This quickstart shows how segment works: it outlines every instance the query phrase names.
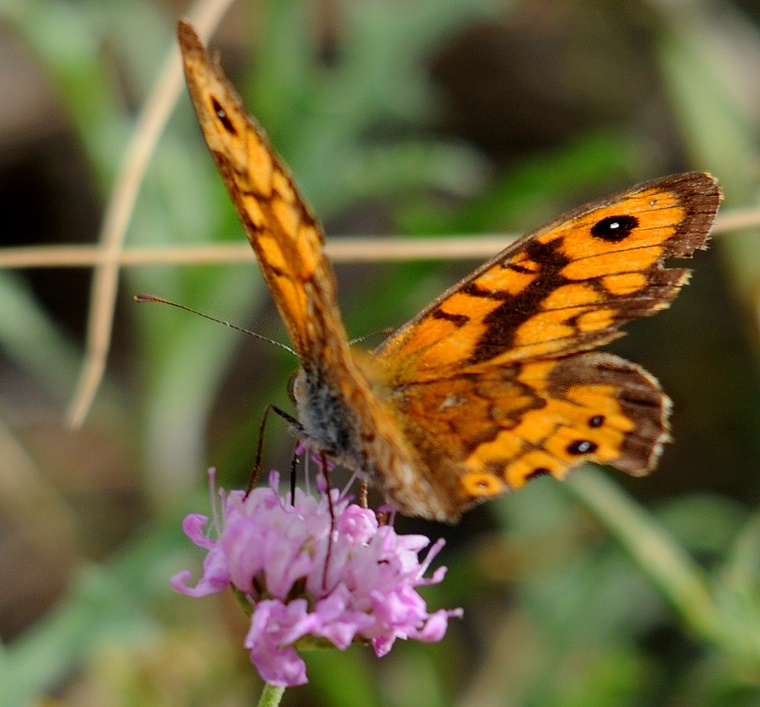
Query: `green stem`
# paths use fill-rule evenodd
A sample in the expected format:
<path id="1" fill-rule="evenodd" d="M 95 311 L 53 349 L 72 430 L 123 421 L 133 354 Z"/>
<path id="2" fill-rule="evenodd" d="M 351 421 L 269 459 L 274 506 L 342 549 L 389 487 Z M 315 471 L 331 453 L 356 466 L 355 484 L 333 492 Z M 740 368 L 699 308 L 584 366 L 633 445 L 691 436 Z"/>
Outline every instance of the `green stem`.
<path id="1" fill-rule="evenodd" d="M 620 541 L 666 598 L 679 612 L 688 626 L 700 636 L 717 643 L 722 643 L 725 637 L 721 627 L 722 621 L 710 589 L 709 579 L 705 573 L 652 516 L 632 500 L 601 472 L 587 467 L 569 479 L 568 486 Z"/>
<path id="2" fill-rule="evenodd" d="M 281 700 L 285 690 L 285 687 L 280 687 L 274 686 L 268 683 L 264 683 L 264 687 L 257 707 L 277 707 Z"/>

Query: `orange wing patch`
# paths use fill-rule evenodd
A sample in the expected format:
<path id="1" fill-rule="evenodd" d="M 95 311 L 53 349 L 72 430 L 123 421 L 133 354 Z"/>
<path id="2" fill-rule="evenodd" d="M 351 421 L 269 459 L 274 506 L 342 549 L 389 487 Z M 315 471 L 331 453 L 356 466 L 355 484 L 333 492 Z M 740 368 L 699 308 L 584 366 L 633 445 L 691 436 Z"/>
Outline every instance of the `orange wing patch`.
<path id="1" fill-rule="evenodd" d="M 519 488 L 532 477 L 549 474 L 562 479 L 572 467 L 587 461 L 609 464 L 636 476 L 647 472 L 655 463 L 668 436 L 666 423 L 671 403 L 651 376 L 634 364 L 607 353 L 586 353 L 562 359 L 526 363 L 512 369 L 494 369 L 476 376 L 463 374 L 452 379 L 406 386 L 393 399 L 406 420 L 406 433 L 424 450 L 426 458 L 441 456 L 456 463 L 456 474 L 448 467 L 442 479 L 430 474 L 434 484 L 449 486 L 460 507 L 476 500 Z"/>
<path id="2" fill-rule="evenodd" d="M 664 267 L 667 258 L 689 257 L 704 246 L 721 197 L 716 181 L 706 173 L 680 173 L 577 208 L 512 245 L 445 293 L 370 354 L 352 351 L 337 305 L 333 271 L 324 254 L 322 231 L 260 129 L 188 24 L 180 22 L 178 33 L 190 93 L 207 143 L 233 201 L 301 362 L 293 384 L 300 434 L 316 450 L 369 477 L 403 513 L 452 522 L 477 501 L 514 489 L 542 473 L 562 479 L 572 467 L 586 460 L 609 464 L 631 474 L 644 474 L 654 466 L 668 437 L 669 401 L 654 378 L 634 364 L 611 355 L 590 350 L 621 335 L 622 323 L 667 308 L 687 279 L 689 271 Z"/>
<path id="3" fill-rule="evenodd" d="M 330 317 L 329 330 L 318 337 L 309 328 L 316 307 L 322 312 L 338 314 L 334 274 L 323 250 L 324 239 L 317 221 L 299 195 L 286 168 L 269 146 L 263 131 L 247 113 L 240 99 L 215 62 L 210 59 L 190 24 L 179 22 L 178 33 L 187 83 L 204 136 L 259 261 L 265 278 L 293 342 L 300 355 L 314 355 L 323 344 L 324 337 L 347 338 L 339 316 Z"/>
<path id="4" fill-rule="evenodd" d="M 553 223 L 521 239 L 450 290 L 380 346 L 375 354 L 396 384 L 449 375 L 460 369 L 479 364 L 504 365 L 546 356 L 557 357 L 588 350 L 620 336 L 619 327 L 630 319 L 650 315 L 668 306 L 688 277 L 687 270 L 665 268 L 663 262 L 670 257 L 690 257 L 695 249 L 705 247 L 706 236 L 720 198 L 716 182 L 707 175 L 690 173 L 655 181 L 565 214 Z"/>

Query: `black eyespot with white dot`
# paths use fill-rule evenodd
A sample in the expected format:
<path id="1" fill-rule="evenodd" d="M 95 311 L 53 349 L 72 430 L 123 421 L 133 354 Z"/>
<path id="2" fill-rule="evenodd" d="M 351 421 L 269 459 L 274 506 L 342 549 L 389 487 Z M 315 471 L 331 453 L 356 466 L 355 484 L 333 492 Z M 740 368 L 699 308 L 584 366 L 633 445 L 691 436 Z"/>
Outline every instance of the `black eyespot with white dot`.
<path id="1" fill-rule="evenodd" d="M 592 236 L 610 242 L 619 242 L 627 238 L 633 230 L 637 228 L 639 224 L 639 220 L 635 216 L 629 215 L 618 215 L 606 217 L 597 222 L 590 230 Z"/>
<path id="2" fill-rule="evenodd" d="M 604 424 L 605 418 L 603 415 L 596 415 L 589 418 L 588 423 L 589 427 L 594 428 L 599 428 Z"/>
<path id="3" fill-rule="evenodd" d="M 216 98 L 212 97 L 212 101 L 213 111 L 223 126 L 230 134 L 234 135 L 238 134 L 227 113 Z"/>
<path id="4" fill-rule="evenodd" d="M 596 443 L 588 440 L 580 440 L 570 443 L 566 448 L 569 454 L 576 455 L 581 455 L 592 454 L 597 450 L 598 446 Z"/>

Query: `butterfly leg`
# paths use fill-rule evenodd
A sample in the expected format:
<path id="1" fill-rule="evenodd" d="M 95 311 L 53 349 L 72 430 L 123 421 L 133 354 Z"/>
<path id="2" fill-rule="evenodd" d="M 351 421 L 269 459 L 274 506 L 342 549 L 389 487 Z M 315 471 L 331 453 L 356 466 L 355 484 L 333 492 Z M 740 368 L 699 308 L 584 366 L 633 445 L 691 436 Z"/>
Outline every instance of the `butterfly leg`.
<path id="1" fill-rule="evenodd" d="M 297 467 L 298 453 L 297 453 L 299 442 L 297 442 L 293 449 L 293 452 L 291 458 L 290 481 L 290 485 L 291 505 L 295 505 L 295 497 L 296 483 Z"/>
<path id="2" fill-rule="evenodd" d="M 359 492 L 358 496 L 359 504 L 362 508 L 368 508 L 368 482 L 366 477 L 362 476 L 359 480 Z"/>
<path id="3" fill-rule="evenodd" d="M 246 490 L 246 496 L 250 493 L 257 481 L 261 471 L 263 450 L 264 433 L 269 413 L 273 412 L 283 419 L 300 435 L 303 433 L 303 428 L 300 422 L 294 417 L 273 404 L 268 404 L 265 409 L 260 423 L 258 435 L 257 450 L 254 466 Z M 291 488 L 292 495 L 294 495 L 294 480 L 295 474 L 292 473 Z M 294 461 L 291 466 L 294 467 Z"/>
<path id="4" fill-rule="evenodd" d="M 332 552 L 333 538 L 335 527 L 335 516 L 333 502 L 331 492 L 331 484 L 329 470 L 328 461 L 324 452 L 320 452 L 320 461 L 326 484 L 326 490 L 330 515 L 330 530 L 328 538 L 328 545 L 325 560 L 322 584 L 322 589 L 327 591 L 327 575 Z"/>

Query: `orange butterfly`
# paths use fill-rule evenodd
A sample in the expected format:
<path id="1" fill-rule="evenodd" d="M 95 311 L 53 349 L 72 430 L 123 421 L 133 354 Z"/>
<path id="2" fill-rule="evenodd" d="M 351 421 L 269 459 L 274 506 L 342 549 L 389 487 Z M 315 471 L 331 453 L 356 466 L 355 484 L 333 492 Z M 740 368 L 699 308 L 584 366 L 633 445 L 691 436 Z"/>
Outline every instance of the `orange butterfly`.
<path id="1" fill-rule="evenodd" d="M 605 463 L 634 475 L 646 474 L 656 464 L 668 435 L 669 400 L 652 376 L 636 365 L 612 354 L 589 351 L 619 336 L 622 323 L 667 308 L 687 279 L 689 270 L 664 268 L 665 258 L 690 256 L 704 247 L 721 198 L 716 180 L 704 173 L 685 173 L 653 181 L 573 210 L 516 242 L 451 288 L 369 354 L 351 348 L 338 307 L 333 269 L 324 255 L 322 231 L 263 134 L 190 25 L 180 21 L 178 33 L 189 91 L 206 141 L 234 203 L 301 363 L 293 387 L 301 433 L 312 447 L 351 469 L 363 471 L 403 513 L 451 522 L 477 501 L 520 487 L 528 478 L 547 473 L 559 478 L 584 460 Z"/>

